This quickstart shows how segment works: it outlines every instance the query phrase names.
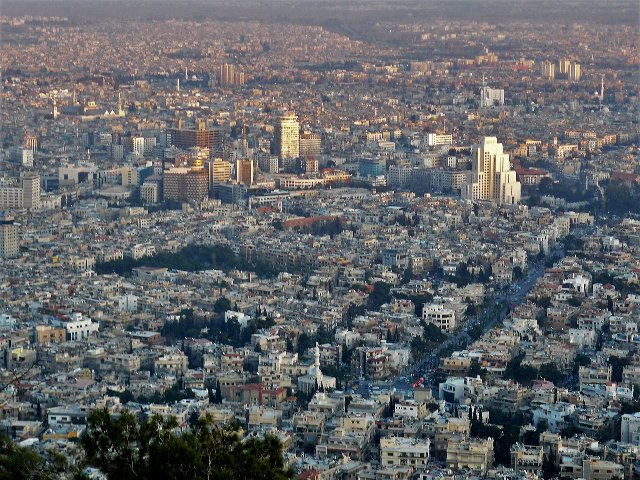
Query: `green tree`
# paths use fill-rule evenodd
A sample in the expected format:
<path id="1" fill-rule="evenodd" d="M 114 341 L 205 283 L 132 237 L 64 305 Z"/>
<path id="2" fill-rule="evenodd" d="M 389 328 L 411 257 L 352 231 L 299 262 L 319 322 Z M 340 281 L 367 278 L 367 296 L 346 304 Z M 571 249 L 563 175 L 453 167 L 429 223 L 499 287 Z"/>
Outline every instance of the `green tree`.
<path id="1" fill-rule="evenodd" d="M 285 467 L 281 444 L 276 437 L 267 435 L 263 439 L 253 438 L 243 441 L 234 426 L 216 428 L 209 417 L 198 418 L 192 428 L 181 434 L 176 432 L 177 423 L 175 418 L 163 419 L 157 416 L 139 423 L 131 413 L 124 412 L 114 419 L 106 409 L 92 412 L 88 419 L 87 428 L 80 441 L 86 457 L 86 464 L 99 469 L 110 479 L 175 480 L 201 480 L 234 479 L 283 480 L 292 478 L 293 472 Z"/>
<path id="2" fill-rule="evenodd" d="M 231 303 L 229 299 L 225 297 L 221 297 L 216 300 L 216 301 L 213 308 L 216 313 L 224 313 L 229 310 L 231 310 Z"/>

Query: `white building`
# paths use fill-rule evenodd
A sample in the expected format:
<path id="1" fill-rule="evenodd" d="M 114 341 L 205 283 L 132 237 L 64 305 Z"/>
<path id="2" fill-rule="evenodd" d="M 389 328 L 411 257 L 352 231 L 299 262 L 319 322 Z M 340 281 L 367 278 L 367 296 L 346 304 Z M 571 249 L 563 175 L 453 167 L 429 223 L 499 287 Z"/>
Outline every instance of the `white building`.
<path id="1" fill-rule="evenodd" d="M 75 312 L 71 314 L 71 316 L 60 319 L 56 318 L 52 323 L 57 326 L 65 328 L 66 332 L 67 340 L 73 341 L 86 339 L 98 331 L 99 324 L 92 322 L 91 318 L 82 316 L 84 315 L 80 312 Z"/>
<path id="2" fill-rule="evenodd" d="M 494 89 L 487 86 L 483 86 L 480 93 L 480 107 L 482 108 L 494 106 L 500 106 L 504 105 L 504 89 Z"/>
<path id="3" fill-rule="evenodd" d="M 325 376 L 321 371 L 320 366 L 320 350 L 317 342 L 314 351 L 314 364 L 309 369 L 307 375 L 301 376 L 298 379 L 298 390 L 308 394 L 318 389 L 328 389 L 332 390 L 336 388 L 336 378 L 334 377 Z"/>
<path id="4" fill-rule="evenodd" d="M 462 190 L 462 198 L 468 200 L 485 200 L 494 201 L 500 204 L 518 204 L 521 197 L 521 185 L 516 178 L 516 172 L 511 167 L 508 154 L 503 153 L 503 145 L 497 142 L 497 137 L 484 137 L 481 143 L 474 146 L 472 156 L 472 171 L 469 176 L 467 184 Z"/>
<path id="5" fill-rule="evenodd" d="M 636 445 L 640 445 L 640 412 L 636 412 L 633 414 L 626 414 L 622 415 L 621 426 L 621 442 L 626 443 L 630 443 Z"/>
<path id="6" fill-rule="evenodd" d="M 448 134 L 428 133 L 426 137 L 427 145 L 432 146 L 451 145 L 453 142 L 452 135 Z"/>
<path id="7" fill-rule="evenodd" d="M 381 467 L 410 467 L 419 470 L 424 470 L 429 462 L 430 440 L 428 439 L 403 438 L 399 437 L 380 438 Z"/>
<path id="8" fill-rule="evenodd" d="M 406 165 L 391 165 L 388 170 L 388 184 L 393 187 L 404 187 L 408 185 L 412 178 L 413 167 Z"/>
<path id="9" fill-rule="evenodd" d="M 424 304 L 423 308 L 422 317 L 426 322 L 434 325 L 441 329 L 441 330 L 449 332 L 455 329 L 456 323 L 456 317 L 455 310 L 448 308 L 441 304 Z"/>

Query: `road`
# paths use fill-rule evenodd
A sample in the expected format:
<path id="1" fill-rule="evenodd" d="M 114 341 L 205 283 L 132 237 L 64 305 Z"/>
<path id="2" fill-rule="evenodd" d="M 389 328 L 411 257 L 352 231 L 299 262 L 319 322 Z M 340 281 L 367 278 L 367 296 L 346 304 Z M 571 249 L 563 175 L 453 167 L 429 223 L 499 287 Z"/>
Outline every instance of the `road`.
<path id="1" fill-rule="evenodd" d="M 467 331 L 476 325 L 481 325 L 483 334 L 493 328 L 497 323 L 502 321 L 507 317 L 511 305 L 517 305 L 523 302 L 540 277 L 543 276 L 545 268 L 544 261 L 531 264 L 521 279 L 507 289 L 494 294 L 489 298 L 490 306 L 480 314 L 472 317 L 454 334 L 419 362 L 411 366 L 402 374 L 393 379 L 382 382 L 373 382 L 361 380 L 354 392 L 362 395 L 366 398 L 376 391 L 376 384 L 381 387 L 394 387 L 396 391 L 412 392 L 412 385 L 415 379 L 423 377 L 428 379 L 433 371 L 439 364 L 441 354 L 451 347 L 462 348 L 473 341 Z M 560 249 L 552 251 L 552 255 L 564 255 Z"/>

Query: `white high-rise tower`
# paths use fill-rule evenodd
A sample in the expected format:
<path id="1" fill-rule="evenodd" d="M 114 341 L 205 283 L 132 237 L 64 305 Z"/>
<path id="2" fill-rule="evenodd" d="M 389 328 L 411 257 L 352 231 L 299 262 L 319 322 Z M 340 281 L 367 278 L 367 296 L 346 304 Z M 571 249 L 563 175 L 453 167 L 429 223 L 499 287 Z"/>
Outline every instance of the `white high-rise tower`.
<path id="1" fill-rule="evenodd" d="M 497 137 L 485 137 L 480 144 L 474 146 L 472 154 L 472 168 L 467 183 L 462 190 L 462 198 L 470 200 L 484 200 L 495 201 L 501 204 L 518 204 L 521 197 L 521 185 L 516 178 L 516 172 L 511 169 L 509 155 L 503 152 L 503 145 L 497 142 Z"/>

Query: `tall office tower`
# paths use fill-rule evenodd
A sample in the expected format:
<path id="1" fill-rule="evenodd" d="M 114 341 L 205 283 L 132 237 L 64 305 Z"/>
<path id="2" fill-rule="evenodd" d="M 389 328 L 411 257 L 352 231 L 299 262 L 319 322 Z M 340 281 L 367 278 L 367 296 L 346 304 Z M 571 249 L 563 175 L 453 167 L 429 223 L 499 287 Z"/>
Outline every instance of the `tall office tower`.
<path id="1" fill-rule="evenodd" d="M 14 222 L 14 217 L 7 215 L 0 215 L 0 258 L 14 258 L 18 256 L 19 248 L 18 234 L 19 228 Z"/>
<path id="2" fill-rule="evenodd" d="M 299 147 L 299 155 L 302 157 L 312 156 L 316 156 L 320 155 L 321 151 L 321 136 L 319 133 L 315 133 L 308 131 L 306 131 L 300 134 Z"/>
<path id="3" fill-rule="evenodd" d="M 22 177 L 23 201 L 23 208 L 30 209 L 36 209 L 40 208 L 40 196 L 41 192 L 40 179 L 39 175 L 33 174 L 27 174 Z"/>
<path id="4" fill-rule="evenodd" d="M 571 61 L 567 59 L 563 59 L 558 62 L 558 69 L 560 74 L 568 76 L 569 74 L 570 69 L 571 65 Z"/>
<path id="5" fill-rule="evenodd" d="M 520 201 L 521 193 L 521 184 L 516 179 L 516 172 L 510 168 L 509 154 L 503 153 L 503 145 L 494 137 L 485 137 L 480 144 L 474 146 L 472 156 L 472 170 L 462 191 L 462 198 L 469 200 L 484 200 L 495 201 L 500 204 L 516 204 Z"/>
<path id="6" fill-rule="evenodd" d="M 237 183 L 241 183 L 250 186 L 254 183 L 254 165 L 252 160 L 240 160 L 240 159 L 236 161 L 236 179 Z"/>
<path id="7" fill-rule="evenodd" d="M 541 73 L 543 77 L 550 80 L 554 80 L 555 78 L 555 65 L 553 62 L 549 61 L 543 61 L 541 65 Z"/>
<path id="8" fill-rule="evenodd" d="M 218 78 L 220 86 L 227 86 L 231 85 L 238 86 L 244 85 L 245 81 L 245 77 L 243 72 L 236 71 L 235 66 L 231 64 L 222 64 L 219 69 Z"/>
<path id="9" fill-rule="evenodd" d="M 209 185 L 209 179 L 208 172 L 203 168 L 176 167 L 165 172 L 163 178 L 163 196 L 164 200 L 171 200 L 200 202 L 208 197 Z"/>
<path id="10" fill-rule="evenodd" d="M 234 81 L 235 70 L 235 66 L 230 64 L 222 64 L 219 69 L 219 74 L 218 76 L 220 85 L 233 85 Z"/>
<path id="11" fill-rule="evenodd" d="M 280 117 L 279 122 L 276 126 L 276 136 L 278 156 L 281 160 L 285 159 L 298 158 L 300 155 L 300 146 L 299 123 L 297 117 L 294 113 L 286 113 Z"/>
<path id="12" fill-rule="evenodd" d="M 232 164 L 220 158 L 215 158 L 208 163 L 209 180 L 210 188 L 213 189 L 213 184 L 218 183 L 223 183 L 228 182 L 231 176 L 232 170 Z"/>
<path id="13" fill-rule="evenodd" d="M 217 129 L 206 129 L 205 122 L 199 122 L 196 129 L 175 128 L 168 128 L 166 131 L 166 146 L 174 146 L 180 149 L 185 150 L 194 147 L 208 148 L 212 152 L 220 151 L 222 146 L 222 137 L 221 132 Z"/>
<path id="14" fill-rule="evenodd" d="M 579 63 L 577 62 L 572 62 L 569 69 L 568 76 L 569 80 L 577 82 L 578 81 L 580 81 L 581 77 L 581 67 Z"/>
<path id="15" fill-rule="evenodd" d="M 29 134 L 25 132 L 24 141 L 24 148 L 27 149 L 32 150 L 30 151 L 35 152 L 37 151 L 38 143 L 37 137 L 34 135 Z"/>
<path id="16" fill-rule="evenodd" d="M 504 89 L 494 89 L 487 86 L 482 86 L 480 94 L 480 107 L 482 108 L 499 105 L 500 106 L 504 105 Z"/>

